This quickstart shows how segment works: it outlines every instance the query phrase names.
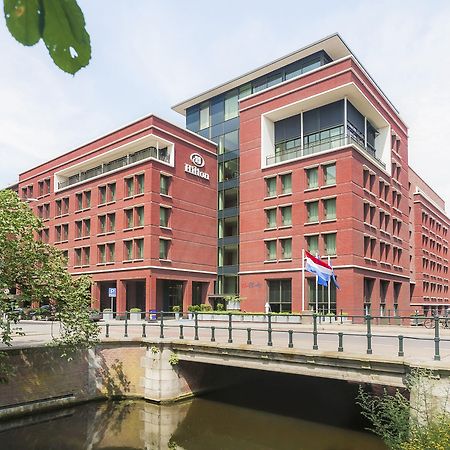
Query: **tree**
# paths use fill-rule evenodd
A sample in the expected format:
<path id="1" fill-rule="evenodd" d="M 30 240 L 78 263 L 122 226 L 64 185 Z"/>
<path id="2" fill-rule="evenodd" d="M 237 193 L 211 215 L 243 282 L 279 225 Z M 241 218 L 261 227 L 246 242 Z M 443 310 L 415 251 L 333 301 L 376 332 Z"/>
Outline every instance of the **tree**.
<path id="1" fill-rule="evenodd" d="M 42 227 L 42 221 L 35 216 L 29 206 L 20 200 L 17 194 L 10 190 L 0 191 L 0 314 L 2 318 L 0 322 L 1 341 L 8 346 L 13 338 L 11 326 L 15 319 L 13 312 L 15 305 L 7 294 L 9 288 L 16 287 L 24 297 L 34 300 L 50 299 L 62 325 L 61 336 L 53 339 L 53 344 L 62 346 L 66 355 L 72 350 L 92 347 L 98 341 L 99 329 L 98 325 L 90 321 L 89 310 L 91 298 L 90 291 L 91 279 L 85 276 L 74 277 L 67 271 L 65 258 L 62 252 L 50 245 L 35 239 L 37 233 Z"/>
<path id="2" fill-rule="evenodd" d="M 88 65 L 91 57 L 91 50 L 90 37 L 85 28 L 85 21 L 83 13 L 75 0 L 4 0 L 4 13 L 8 30 L 17 41 L 26 46 L 32 46 L 36 44 L 42 39 L 51 57 L 56 65 L 64 71 L 73 74 L 82 68 Z"/>

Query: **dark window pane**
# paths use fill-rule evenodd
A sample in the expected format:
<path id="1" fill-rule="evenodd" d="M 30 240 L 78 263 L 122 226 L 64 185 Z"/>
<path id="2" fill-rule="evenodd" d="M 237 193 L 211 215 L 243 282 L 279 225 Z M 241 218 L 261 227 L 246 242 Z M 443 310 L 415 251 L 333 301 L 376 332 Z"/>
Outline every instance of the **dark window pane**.
<path id="1" fill-rule="evenodd" d="M 199 109 L 198 105 L 193 107 L 186 110 L 186 127 L 190 130 L 196 132 L 199 130 L 199 119 L 200 121 Z"/>
<path id="2" fill-rule="evenodd" d="M 319 109 L 320 119 L 320 130 L 331 128 L 340 125 L 344 124 L 344 102 L 345 101 L 341 100 L 324 106 Z"/>
<path id="3" fill-rule="evenodd" d="M 211 126 L 216 125 L 224 121 L 224 100 L 223 96 L 219 96 L 214 98 L 211 100 L 210 112 L 211 116 Z"/>
<path id="4" fill-rule="evenodd" d="M 300 128 L 301 126 L 300 115 L 296 115 L 282 120 L 275 123 L 275 143 L 283 142 L 284 141 L 294 139 L 300 137 L 301 133 Z"/>

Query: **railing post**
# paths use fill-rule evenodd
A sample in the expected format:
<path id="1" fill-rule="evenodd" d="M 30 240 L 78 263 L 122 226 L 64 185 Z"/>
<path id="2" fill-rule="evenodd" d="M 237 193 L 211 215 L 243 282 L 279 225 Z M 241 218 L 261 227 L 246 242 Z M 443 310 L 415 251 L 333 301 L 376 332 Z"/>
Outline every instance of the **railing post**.
<path id="1" fill-rule="evenodd" d="M 371 354 L 373 353 L 372 348 L 372 341 L 371 324 L 372 316 L 371 318 L 370 314 L 367 314 L 365 318 L 366 318 L 367 330 L 367 354 Z"/>
<path id="2" fill-rule="evenodd" d="M 144 322 L 142 325 L 142 337 L 145 338 L 146 338 L 146 325 Z"/>
<path id="3" fill-rule="evenodd" d="M 215 327 L 213 326 L 211 326 L 211 342 L 215 342 Z"/>
<path id="4" fill-rule="evenodd" d="M 110 324 L 108 323 L 106 323 L 106 330 L 105 337 L 108 338 L 109 338 L 109 330 Z"/>
<path id="5" fill-rule="evenodd" d="M 179 339 L 182 340 L 184 339 L 183 329 L 183 325 L 181 323 L 179 326 L 180 330 Z"/>
<path id="6" fill-rule="evenodd" d="M 163 311 L 160 311 L 160 339 L 164 339 L 164 315 Z"/>
<path id="7" fill-rule="evenodd" d="M 124 337 L 128 337 L 128 313 L 126 310 L 125 315 L 125 320 L 124 333 Z"/>
<path id="8" fill-rule="evenodd" d="M 272 325 L 271 318 L 271 314 L 269 311 L 268 316 L 268 341 L 267 345 L 270 346 L 274 345 L 273 344 L 272 339 Z"/>
<path id="9" fill-rule="evenodd" d="M 340 322 L 342 325 L 343 321 L 343 311 L 341 308 L 340 313 Z"/>
<path id="10" fill-rule="evenodd" d="M 338 335 L 338 352 L 343 352 L 343 332 L 339 332 Z"/>
<path id="11" fill-rule="evenodd" d="M 399 357 L 403 357 L 404 355 L 404 336 L 400 335 L 398 337 L 398 355 Z"/>
<path id="12" fill-rule="evenodd" d="M 288 344 L 288 348 L 293 348 L 293 330 L 288 330 L 288 336 L 289 340 Z"/>
<path id="13" fill-rule="evenodd" d="M 228 343 L 232 343 L 233 342 L 232 335 L 232 316 L 230 312 L 228 315 L 228 332 L 229 334 L 228 339 Z"/>
<path id="14" fill-rule="evenodd" d="M 194 328 L 194 340 L 199 340 L 198 329 L 198 313 L 196 310 L 194 313 L 194 321 L 195 319 Z"/>
<path id="15" fill-rule="evenodd" d="M 435 322 L 435 335 L 434 339 L 435 343 L 435 350 L 434 359 L 435 361 L 439 361 L 441 360 L 440 355 L 440 332 L 439 328 L 440 322 L 439 316 L 436 315 L 434 318 Z"/>
<path id="16" fill-rule="evenodd" d="M 315 312 L 313 315 L 313 350 L 318 350 L 318 339 L 317 322 L 317 315 Z"/>
<path id="17" fill-rule="evenodd" d="M 247 328 L 247 345 L 251 345 L 252 344 L 251 335 L 251 328 Z"/>
<path id="18" fill-rule="evenodd" d="M 415 314 L 415 326 L 418 326 L 418 312 L 416 309 Z"/>
<path id="19" fill-rule="evenodd" d="M 391 322 L 391 312 L 389 308 L 388 310 L 388 323 L 390 326 Z"/>

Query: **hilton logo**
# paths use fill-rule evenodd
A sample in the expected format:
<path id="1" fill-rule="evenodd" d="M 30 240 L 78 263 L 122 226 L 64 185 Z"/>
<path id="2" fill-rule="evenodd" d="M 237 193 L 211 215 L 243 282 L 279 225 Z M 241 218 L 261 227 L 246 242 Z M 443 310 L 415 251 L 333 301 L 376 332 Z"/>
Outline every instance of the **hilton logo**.
<path id="1" fill-rule="evenodd" d="M 203 157 L 200 154 L 196 153 L 192 153 L 190 156 L 190 160 L 195 165 L 191 165 L 187 163 L 185 163 L 185 172 L 204 179 L 209 181 L 210 177 L 209 174 L 200 170 L 200 168 L 205 166 L 205 162 Z"/>
<path id="2" fill-rule="evenodd" d="M 190 155 L 190 159 L 194 165 L 200 168 L 205 166 L 205 162 L 203 158 L 200 154 L 196 153 L 194 153 Z"/>

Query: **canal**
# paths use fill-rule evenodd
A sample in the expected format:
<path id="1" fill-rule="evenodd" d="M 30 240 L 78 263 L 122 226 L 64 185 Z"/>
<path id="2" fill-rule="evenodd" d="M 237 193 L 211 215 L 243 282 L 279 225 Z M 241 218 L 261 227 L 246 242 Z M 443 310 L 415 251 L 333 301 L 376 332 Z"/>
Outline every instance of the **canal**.
<path id="1" fill-rule="evenodd" d="M 258 450 L 369 450 L 387 450 L 382 442 L 376 437 L 364 431 L 365 425 L 355 401 L 358 386 L 338 381 L 281 374 L 243 371 L 228 388 L 208 393 L 196 398 L 169 405 L 159 405 L 139 400 L 131 400 L 112 402 L 94 402 L 8 421 L 0 422 L 0 449 L 11 450 L 69 450 L 102 449 L 129 450 L 133 449 Z"/>

